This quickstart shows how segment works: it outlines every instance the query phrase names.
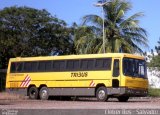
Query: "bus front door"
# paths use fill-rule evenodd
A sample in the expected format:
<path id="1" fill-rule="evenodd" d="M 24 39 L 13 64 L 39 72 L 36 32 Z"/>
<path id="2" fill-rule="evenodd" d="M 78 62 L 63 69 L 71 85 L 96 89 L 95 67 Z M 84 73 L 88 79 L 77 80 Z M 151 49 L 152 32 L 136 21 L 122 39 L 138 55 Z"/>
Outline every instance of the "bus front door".
<path id="1" fill-rule="evenodd" d="M 112 74 L 112 87 L 114 88 L 118 88 L 120 85 L 120 59 L 116 58 L 115 60 L 114 58 L 113 65 L 112 71 L 113 69 Z"/>

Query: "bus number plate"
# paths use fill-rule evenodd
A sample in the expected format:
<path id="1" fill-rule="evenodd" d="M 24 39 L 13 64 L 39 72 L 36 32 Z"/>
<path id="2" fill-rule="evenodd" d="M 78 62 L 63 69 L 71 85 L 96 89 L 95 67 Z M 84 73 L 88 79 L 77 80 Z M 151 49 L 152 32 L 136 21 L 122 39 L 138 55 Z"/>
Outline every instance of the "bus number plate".
<path id="1" fill-rule="evenodd" d="M 88 76 L 88 72 L 73 72 L 72 74 L 71 72 L 71 77 L 87 77 Z"/>

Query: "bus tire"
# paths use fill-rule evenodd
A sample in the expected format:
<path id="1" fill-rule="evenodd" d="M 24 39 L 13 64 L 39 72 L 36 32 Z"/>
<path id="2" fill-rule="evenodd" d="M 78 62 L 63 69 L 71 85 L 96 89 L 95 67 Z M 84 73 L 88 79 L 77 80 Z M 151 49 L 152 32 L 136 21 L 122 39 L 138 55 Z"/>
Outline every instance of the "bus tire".
<path id="1" fill-rule="evenodd" d="M 108 100 L 107 90 L 106 87 L 102 86 L 103 87 L 99 87 L 96 91 L 96 96 L 97 100 L 103 102 Z"/>
<path id="2" fill-rule="evenodd" d="M 118 98 L 119 102 L 127 102 L 129 98 L 129 96 L 119 96 Z"/>
<path id="3" fill-rule="evenodd" d="M 38 99 L 38 90 L 35 86 L 31 86 L 33 87 L 30 87 L 28 92 L 30 100 L 31 99 Z"/>
<path id="4" fill-rule="evenodd" d="M 49 94 L 48 88 L 44 86 L 44 87 L 41 88 L 39 92 L 39 96 L 41 100 L 48 100 Z"/>

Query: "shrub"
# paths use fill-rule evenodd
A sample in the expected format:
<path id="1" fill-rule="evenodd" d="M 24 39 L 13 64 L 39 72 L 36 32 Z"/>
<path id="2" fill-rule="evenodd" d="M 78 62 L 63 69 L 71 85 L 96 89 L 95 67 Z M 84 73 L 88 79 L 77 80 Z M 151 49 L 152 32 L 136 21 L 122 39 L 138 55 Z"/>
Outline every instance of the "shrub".
<path id="1" fill-rule="evenodd" d="M 154 97 L 160 97 L 160 89 L 154 88 L 149 88 L 148 93 L 149 91 L 149 96 Z"/>

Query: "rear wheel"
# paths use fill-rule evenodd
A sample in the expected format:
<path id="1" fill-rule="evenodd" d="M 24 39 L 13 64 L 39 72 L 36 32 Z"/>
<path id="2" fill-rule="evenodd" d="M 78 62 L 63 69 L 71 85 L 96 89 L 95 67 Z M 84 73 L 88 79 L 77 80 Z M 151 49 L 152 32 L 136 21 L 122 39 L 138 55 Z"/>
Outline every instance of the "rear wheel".
<path id="1" fill-rule="evenodd" d="M 107 89 L 104 87 L 99 87 L 96 92 L 96 96 L 97 100 L 103 102 L 108 100 Z"/>
<path id="2" fill-rule="evenodd" d="M 48 88 L 46 87 L 42 87 L 39 92 L 39 96 L 41 100 L 48 100 L 49 94 Z"/>
<path id="3" fill-rule="evenodd" d="M 119 96 L 118 98 L 119 102 L 127 102 L 129 98 L 129 96 Z"/>
<path id="4" fill-rule="evenodd" d="M 33 86 L 29 88 L 28 94 L 30 99 L 38 99 L 38 89 L 34 86 Z"/>

